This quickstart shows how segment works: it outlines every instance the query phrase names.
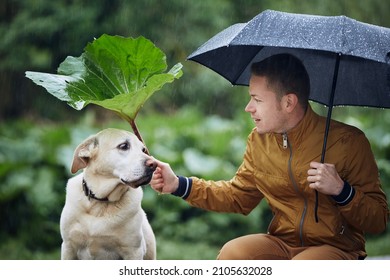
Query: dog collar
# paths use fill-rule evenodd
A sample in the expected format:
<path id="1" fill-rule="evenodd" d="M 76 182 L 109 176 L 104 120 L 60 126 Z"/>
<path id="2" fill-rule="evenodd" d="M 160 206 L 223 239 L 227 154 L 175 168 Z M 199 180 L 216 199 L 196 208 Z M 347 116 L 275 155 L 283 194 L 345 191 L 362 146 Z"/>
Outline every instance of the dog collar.
<path id="1" fill-rule="evenodd" d="M 107 197 L 103 198 L 99 198 L 95 196 L 95 195 L 88 187 L 86 182 L 84 178 L 83 177 L 82 185 L 84 193 L 88 198 L 90 200 L 91 198 L 99 201 L 109 201 Z"/>

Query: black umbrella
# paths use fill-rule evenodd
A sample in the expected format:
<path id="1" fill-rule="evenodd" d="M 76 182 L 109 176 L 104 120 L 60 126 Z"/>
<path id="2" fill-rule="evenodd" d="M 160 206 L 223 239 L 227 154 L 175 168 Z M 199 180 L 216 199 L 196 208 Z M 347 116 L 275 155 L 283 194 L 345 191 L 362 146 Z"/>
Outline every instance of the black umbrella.
<path id="1" fill-rule="evenodd" d="M 249 85 L 250 67 L 252 63 L 260 61 L 272 55 L 280 53 L 291 53 L 301 60 L 309 73 L 311 88 L 310 99 L 328 106 L 328 117 L 325 131 L 321 162 L 324 162 L 329 127 L 333 106 L 344 105 L 390 108 L 390 29 L 360 22 L 345 16 L 321 16 L 296 14 L 267 10 L 258 15 L 248 22 L 233 25 L 214 36 L 195 51 L 187 58 L 208 67 L 224 77 L 234 85 Z"/>

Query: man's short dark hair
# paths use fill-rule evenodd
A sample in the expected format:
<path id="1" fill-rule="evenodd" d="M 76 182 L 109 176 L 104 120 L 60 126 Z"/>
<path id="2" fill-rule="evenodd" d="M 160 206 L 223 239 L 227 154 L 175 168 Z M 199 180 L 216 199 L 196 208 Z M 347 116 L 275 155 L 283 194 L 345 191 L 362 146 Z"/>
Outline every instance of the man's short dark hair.
<path id="1" fill-rule="evenodd" d="M 259 76 L 263 76 L 267 78 L 268 86 L 275 91 L 279 99 L 288 93 L 293 93 L 297 95 L 300 104 L 306 111 L 310 90 L 310 80 L 307 72 L 302 62 L 296 57 L 290 54 L 278 54 L 269 57 L 261 61 L 252 64 L 251 69 L 252 74 Z"/>

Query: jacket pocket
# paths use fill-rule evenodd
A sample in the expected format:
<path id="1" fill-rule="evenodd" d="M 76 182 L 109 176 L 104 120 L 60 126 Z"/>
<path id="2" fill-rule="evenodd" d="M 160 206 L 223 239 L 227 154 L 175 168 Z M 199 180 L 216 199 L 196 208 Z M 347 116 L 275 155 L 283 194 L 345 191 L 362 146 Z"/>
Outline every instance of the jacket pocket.
<path id="1" fill-rule="evenodd" d="M 270 222 L 268 228 L 267 233 L 273 235 L 275 234 L 275 230 L 276 230 L 278 226 L 277 226 L 279 223 L 280 218 L 276 210 L 273 215 L 273 217 Z"/>
<path id="2" fill-rule="evenodd" d="M 357 233 L 352 230 L 351 229 L 347 224 L 343 225 L 342 226 L 342 231 L 340 232 L 338 236 L 338 240 L 337 240 L 339 244 L 338 247 L 345 250 L 351 251 L 364 250 L 364 243 Z"/>

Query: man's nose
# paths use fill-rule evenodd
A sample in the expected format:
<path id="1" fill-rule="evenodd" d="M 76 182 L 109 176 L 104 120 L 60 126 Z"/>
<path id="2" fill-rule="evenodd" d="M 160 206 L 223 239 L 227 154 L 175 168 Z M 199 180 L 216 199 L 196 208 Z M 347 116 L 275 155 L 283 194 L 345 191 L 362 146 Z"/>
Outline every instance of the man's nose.
<path id="1" fill-rule="evenodd" d="M 251 101 L 249 101 L 245 108 L 245 111 L 251 113 L 253 112 L 254 108 L 251 103 Z"/>

